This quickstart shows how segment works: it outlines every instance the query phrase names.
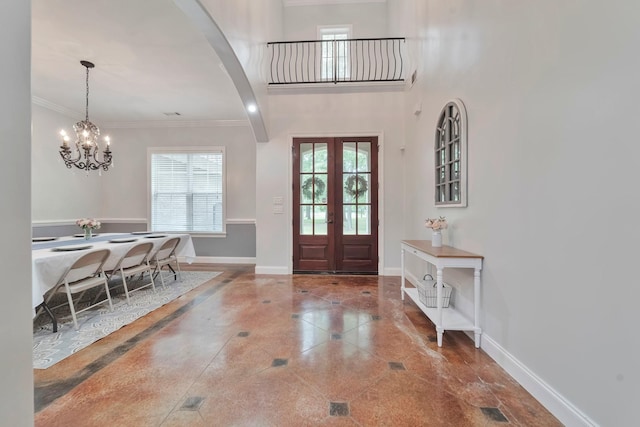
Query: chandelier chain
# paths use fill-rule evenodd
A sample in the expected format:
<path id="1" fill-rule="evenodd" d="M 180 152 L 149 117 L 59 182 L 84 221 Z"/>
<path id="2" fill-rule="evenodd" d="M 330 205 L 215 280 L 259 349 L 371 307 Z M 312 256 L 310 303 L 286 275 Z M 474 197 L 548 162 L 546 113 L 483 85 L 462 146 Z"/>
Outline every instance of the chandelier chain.
<path id="1" fill-rule="evenodd" d="M 89 96 L 89 67 L 86 67 L 86 110 L 85 120 L 89 121 L 88 120 L 88 116 Z"/>

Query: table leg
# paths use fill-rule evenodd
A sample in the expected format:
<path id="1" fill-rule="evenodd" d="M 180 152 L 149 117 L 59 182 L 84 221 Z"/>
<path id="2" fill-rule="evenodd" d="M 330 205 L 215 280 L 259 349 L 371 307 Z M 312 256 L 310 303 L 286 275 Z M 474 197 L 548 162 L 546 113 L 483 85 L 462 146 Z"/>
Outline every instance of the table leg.
<path id="1" fill-rule="evenodd" d="M 58 329 L 57 320 L 55 316 L 50 309 L 44 300 L 40 305 L 39 307 L 42 307 L 49 317 L 51 318 L 52 322 L 53 329 L 53 333 L 56 333 Z"/>
<path id="2" fill-rule="evenodd" d="M 436 327 L 437 335 L 438 347 L 442 347 L 442 339 L 444 331 L 443 319 L 443 315 L 442 296 L 444 284 L 443 279 L 443 268 L 438 267 L 436 271 L 436 289 L 437 305 L 436 303 L 437 311 L 437 323 Z"/>
<path id="3" fill-rule="evenodd" d="M 405 271 L 404 267 L 405 261 L 404 257 L 405 255 L 405 250 L 401 248 L 401 300 L 404 301 L 405 291 L 404 293 L 405 287 Z"/>
<path id="4" fill-rule="evenodd" d="M 475 342 L 475 347 L 480 348 L 481 331 L 480 324 L 480 269 L 474 269 L 474 320 Z"/>

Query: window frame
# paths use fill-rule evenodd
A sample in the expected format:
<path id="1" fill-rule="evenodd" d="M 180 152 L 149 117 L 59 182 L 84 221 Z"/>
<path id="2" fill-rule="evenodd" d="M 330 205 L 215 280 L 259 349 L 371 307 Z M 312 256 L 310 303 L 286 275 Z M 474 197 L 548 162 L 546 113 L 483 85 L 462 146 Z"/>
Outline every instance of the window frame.
<path id="1" fill-rule="evenodd" d="M 147 229 L 151 231 L 152 223 L 152 210 L 153 206 L 152 183 L 152 156 L 155 154 L 199 154 L 197 153 L 209 154 L 214 153 L 222 155 L 222 231 L 195 231 L 165 230 L 161 232 L 172 232 L 189 234 L 193 236 L 202 237 L 226 237 L 227 214 L 226 207 L 227 209 L 226 150 L 225 146 L 186 146 L 184 147 L 148 147 L 147 152 Z"/>
<path id="2" fill-rule="evenodd" d="M 317 38 L 320 42 L 320 54 L 318 57 L 318 64 L 320 80 L 324 82 L 347 81 L 351 78 L 350 59 L 350 47 L 348 40 L 352 39 L 352 25 L 325 25 L 317 26 Z M 341 75 L 341 70 L 332 67 L 330 74 L 325 76 L 324 71 L 326 67 L 324 67 L 324 58 L 322 54 L 322 48 L 325 41 L 322 37 L 327 35 L 334 35 L 334 41 L 336 36 L 346 35 L 345 50 L 344 56 L 345 62 L 344 75 Z M 333 65 L 333 60 L 343 56 L 335 56 L 331 59 Z M 334 75 L 334 68 L 336 72 Z"/>
<path id="3" fill-rule="evenodd" d="M 434 143 L 434 200 L 436 207 L 467 207 L 467 201 L 467 114 L 465 105 L 460 99 L 454 98 L 445 104 L 440 114 L 436 125 Z M 451 186 L 458 182 L 459 200 L 454 200 L 450 191 Z M 450 125 L 456 123 L 455 117 L 458 117 L 457 124 L 457 135 L 446 132 Z M 457 159 L 453 153 L 456 141 L 459 148 Z M 455 171 L 456 161 L 458 168 L 458 177 L 451 176 Z M 439 197 L 442 193 L 444 189 L 444 198 Z"/>

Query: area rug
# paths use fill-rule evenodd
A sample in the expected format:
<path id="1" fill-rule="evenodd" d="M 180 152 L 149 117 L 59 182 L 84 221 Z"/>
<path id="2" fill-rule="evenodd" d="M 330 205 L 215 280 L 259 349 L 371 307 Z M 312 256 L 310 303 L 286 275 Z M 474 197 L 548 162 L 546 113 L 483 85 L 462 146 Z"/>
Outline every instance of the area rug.
<path id="1" fill-rule="evenodd" d="M 149 287 L 129 294 L 131 304 L 127 304 L 124 293 L 112 295 L 113 311 L 109 311 L 106 303 L 78 315 L 79 331 L 75 330 L 72 318 L 67 310 L 63 318 L 58 313 L 58 332 L 52 333 L 52 322 L 43 323 L 47 316 L 43 314 L 39 319 L 41 324 L 34 324 L 33 345 L 33 368 L 38 369 L 45 369 L 113 332 L 173 300 L 217 276 L 220 272 L 189 272 L 182 272 L 182 280 L 165 280 L 167 286 L 163 290 L 158 277 L 155 292 Z"/>

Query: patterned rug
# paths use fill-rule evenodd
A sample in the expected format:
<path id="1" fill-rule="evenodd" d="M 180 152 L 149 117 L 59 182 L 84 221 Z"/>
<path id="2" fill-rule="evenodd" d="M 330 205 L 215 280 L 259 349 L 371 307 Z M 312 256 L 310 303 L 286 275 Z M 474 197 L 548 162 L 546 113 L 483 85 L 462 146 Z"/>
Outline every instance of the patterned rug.
<path id="1" fill-rule="evenodd" d="M 113 312 L 109 312 L 108 307 L 106 303 L 78 315 L 79 331 L 76 331 L 67 305 L 64 312 L 55 311 L 58 319 L 58 333 L 52 333 L 52 323 L 46 314 L 41 315 L 34 323 L 33 346 L 33 368 L 38 369 L 45 369 L 126 325 L 175 299 L 189 291 L 217 276 L 221 272 L 182 272 L 182 281 L 169 280 L 165 278 L 166 288 L 161 287 L 159 276 L 156 280 L 156 293 L 149 287 L 130 294 L 131 305 L 127 304 L 126 299 L 121 286 L 118 293 L 112 291 Z M 128 288 L 135 289 L 135 282 Z M 144 284 L 148 282 L 148 275 L 146 275 Z M 65 299 L 66 295 L 60 295 Z"/>

